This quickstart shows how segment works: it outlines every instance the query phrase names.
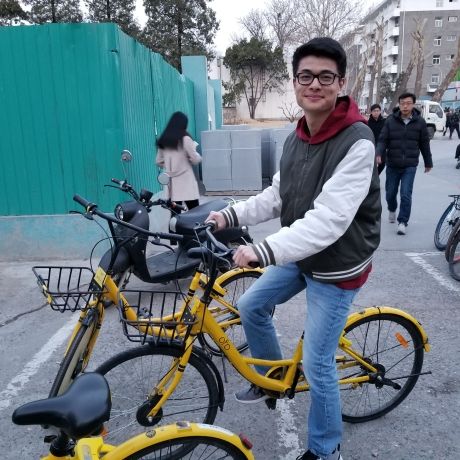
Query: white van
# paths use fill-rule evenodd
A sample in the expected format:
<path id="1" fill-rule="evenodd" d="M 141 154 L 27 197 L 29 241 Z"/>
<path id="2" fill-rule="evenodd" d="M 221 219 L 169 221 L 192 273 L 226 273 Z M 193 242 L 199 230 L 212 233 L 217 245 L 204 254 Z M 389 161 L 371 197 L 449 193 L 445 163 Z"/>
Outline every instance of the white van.
<path id="1" fill-rule="evenodd" d="M 445 128 L 446 122 L 446 116 L 440 104 L 436 102 L 432 101 L 425 100 L 421 100 L 416 102 L 415 107 L 421 112 L 422 116 L 425 120 L 428 128 L 430 139 L 432 139 L 436 131 L 443 132 Z"/>

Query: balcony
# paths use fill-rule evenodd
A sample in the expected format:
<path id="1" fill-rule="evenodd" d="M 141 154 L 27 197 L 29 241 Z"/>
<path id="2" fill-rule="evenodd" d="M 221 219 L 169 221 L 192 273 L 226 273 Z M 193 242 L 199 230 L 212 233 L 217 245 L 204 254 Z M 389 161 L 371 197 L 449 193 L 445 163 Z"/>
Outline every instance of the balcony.
<path id="1" fill-rule="evenodd" d="M 391 65 L 390 72 L 390 73 L 395 74 L 393 73 L 398 73 L 398 66 L 396 65 Z"/>
<path id="2" fill-rule="evenodd" d="M 399 8 L 395 8 L 390 14 L 390 17 L 399 17 L 400 15 L 400 10 Z"/>
<path id="3" fill-rule="evenodd" d="M 427 93 L 434 93 L 438 87 L 438 84 L 427 84 Z"/>
<path id="4" fill-rule="evenodd" d="M 400 33 L 399 28 L 400 27 L 394 27 L 389 31 L 389 35 L 390 37 L 393 36 L 399 36 Z"/>
<path id="5" fill-rule="evenodd" d="M 399 47 L 397 46 L 392 46 L 390 52 L 391 55 L 398 55 L 399 53 Z"/>

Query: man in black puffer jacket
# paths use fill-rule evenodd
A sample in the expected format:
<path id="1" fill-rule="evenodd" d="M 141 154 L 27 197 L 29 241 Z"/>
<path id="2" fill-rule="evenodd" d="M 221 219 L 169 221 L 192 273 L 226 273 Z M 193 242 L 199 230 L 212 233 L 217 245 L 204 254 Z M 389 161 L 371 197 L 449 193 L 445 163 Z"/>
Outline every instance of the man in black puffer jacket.
<path id="1" fill-rule="evenodd" d="M 392 223 L 396 221 L 397 197 L 399 186 L 401 186 L 400 197 L 401 202 L 398 217 L 398 225 L 397 234 L 405 235 L 411 211 L 413 185 L 421 151 L 424 160 L 425 168 L 425 173 L 429 172 L 433 167 L 429 136 L 426 124 L 419 111 L 413 107 L 417 98 L 411 93 L 403 93 L 399 98 L 399 105 L 386 120 L 376 147 L 376 160 L 379 165 L 386 151 L 386 179 L 385 188 L 390 222 Z"/>
<path id="2" fill-rule="evenodd" d="M 385 123 L 385 119 L 381 114 L 381 106 L 378 104 L 374 104 L 370 107 L 371 111 L 371 115 L 369 116 L 368 123 L 369 128 L 372 130 L 374 137 L 376 146 L 382 129 Z M 385 167 L 385 157 L 382 155 L 381 162 L 378 166 L 378 174 L 380 175 Z"/>

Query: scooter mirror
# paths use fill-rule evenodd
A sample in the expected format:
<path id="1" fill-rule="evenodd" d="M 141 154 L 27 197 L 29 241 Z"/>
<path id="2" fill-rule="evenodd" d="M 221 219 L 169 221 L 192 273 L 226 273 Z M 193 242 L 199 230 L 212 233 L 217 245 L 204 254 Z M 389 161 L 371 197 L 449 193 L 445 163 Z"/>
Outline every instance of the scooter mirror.
<path id="1" fill-rule="evenodd" d="M 160 172 L 157 178 L 158 182 L 162 185 L 168 185 L 170 181 L 170 176 L 165 172 Z"/>
<path id="2" fill-rule="evenodd" d="M 121 161 L 124 162 L 130 162 L 132 159 L 132 153 L 128 150 L 123 150 L 121 153 Z"/>

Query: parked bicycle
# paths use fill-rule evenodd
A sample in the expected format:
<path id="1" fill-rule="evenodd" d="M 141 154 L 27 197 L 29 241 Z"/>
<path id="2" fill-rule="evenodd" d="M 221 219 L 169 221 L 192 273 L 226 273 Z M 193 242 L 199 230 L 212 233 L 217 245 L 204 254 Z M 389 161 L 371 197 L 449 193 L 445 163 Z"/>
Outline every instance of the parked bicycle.
<path id="1" fill-rule="evenodd" d="M 41 460 L 130 460 L 151 459 L 176 460 L 184 458 L 191 460 L 219 460 L 223 459 L 246 460 L 254 460 L 251 450 L 252 444 L 243 436 L 238 436 L 220 427 L 182 422 L 153 429 L 129 439 L 117 446 L 106 444 L 102 435 L 104 431 L 103 424 L 109 419 L 111 407 L 111 397 L 109 387 L 104 377 L 96 373 L 90 373 L 79 376 L 64 394 L 60 396 L 28 403 L 16 409 L 12 417 L 13 422 L 19 425 L 37 425 L 45 423 L 59 430 L 57 435 L 47 436 L 46 442 L 50 443 L 49 455 L 43 456 Z"/>
<path id="2" fill-rule="evenodd" d="M 200 284 L 200 274 L 194 276 L 180 314 L 165 319 L 154 310 L 158 304 L 153 297 L 156 293 L 141 291 L 126 291 L 121 293 L 119 309 L 125 333 L 129 339 L 147 345 L 121 352 L 95 370 L 105 375 L 111 387 L 120 389 L 113 396 L 114 415 L 109 423 L 109 432 L 115 436 L 138 423 L 147 428 L 162 422 L 170 423 L 187 414 L 186 418 L 194 421 L 213 423 L 218 407 L 223 408 L 224 398 L 222 380 L 216 367 L 203 350 L 195 345 L 197 340 L 205 333 L 214 342 L 233 366 L 245 379 L 261 388 L 271 396 L 266 405 L 274 409 L 277 398 L 293 398 L 297 392 L 308 391 L 309 386 L 302 371 L 302 354 L 303 334 L 299 340 L 292 357 L 274 361 L 243 356 L 226 333 L 225 329 L 208 309 L 213 293 L 213 285 L 218 276 L 218 265 L 231 259 L 232 251 L 213 237 L 210 223 L 195 228 L 206 238 L 202 247 L 190 249 L 189 256 L 199 258 L 207 272 L 208 282 L 200 296 L 195 295 Z M 430 372 L 422 372 L 424 351 L 429 351 L 428 337 L 419 322 L 409 314 L 396 308 L 383 306 L 369 308 L 350 315 L 339 342 L 339 350 L 336 358 L 339 382 L 342 386 L 343 420 L 356 423 L 377 418 L 392 410 L 408 396 L 420 376 Z M 74 198 L 85 207 L 87 213 L 107 218 L 96 206 L 79 197 Z M 254 370 L 255 365 L 270 367 L 264 377 Z M 139 312 L 133 316 L 131 312 L 133 308 Z M 96 273 L 96 279 L 106 279 Z"/>
<path id="3" fill-rule="evenodd" d="M 448 240 L 445 251 L 445 256 L 449 266 L 449 270 L 450 274 L 455 280 L 460 281 L 460 221 L 459 219 L 451 232 Z"/>
<path id="4" fill-rule="evenodd" d="M 460 195 L 449 195 L 452 199 L 452 200 L 444 211 L 439 220 L 436 227 L 434 235 L 434 244 L 438 250 L 445 251 L 450 236 L 454 227 L 458 221 L 460 216 Z"/>

